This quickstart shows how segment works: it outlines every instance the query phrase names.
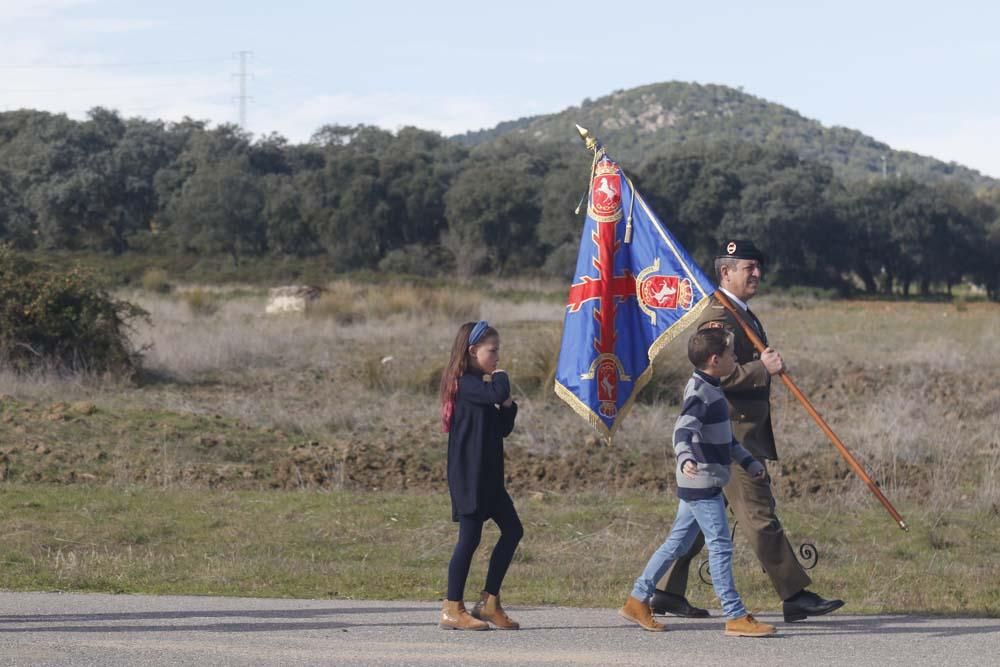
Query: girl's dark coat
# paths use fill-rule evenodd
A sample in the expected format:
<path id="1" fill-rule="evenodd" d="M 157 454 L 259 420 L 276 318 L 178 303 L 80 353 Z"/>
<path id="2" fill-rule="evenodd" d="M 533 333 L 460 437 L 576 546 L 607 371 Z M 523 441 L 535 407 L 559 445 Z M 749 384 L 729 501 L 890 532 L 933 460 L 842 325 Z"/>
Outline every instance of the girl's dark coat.
<path id="1" fill-rule="evenodd" d="M 490 516 L 494 507 L 506 495 L 504 470 L 503 439 L 512 431 L 517 411 L 516 402 L 507 408 L 501 405 L 510 395 L 510 381 L 504 372 L 494 373 L 491 382 L 484 381 L 482 375 L 468 370 L 459 380 L 448 444 L 448 481 L 452 504 L 452 517 L 456 522 L 460 514 L 485 519 Z"/>

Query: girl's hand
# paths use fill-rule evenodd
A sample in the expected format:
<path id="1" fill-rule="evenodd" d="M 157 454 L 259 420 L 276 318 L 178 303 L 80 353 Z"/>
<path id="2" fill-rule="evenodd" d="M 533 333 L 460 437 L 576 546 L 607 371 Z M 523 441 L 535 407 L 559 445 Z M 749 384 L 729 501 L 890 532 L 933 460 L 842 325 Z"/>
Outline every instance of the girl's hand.
<path id="1" fill-rule="evenodd" d="M 684 476 L 690 479 L 693 479 L 697 477 L 697 466 L 694 461 L 689 459 L 683 464 L 682 468 L 682 472 Z"/>
<path id="2" fill-rule="evenodd" d="M 512 403 L 514 402 L 513 397 L 509 397 L 507 400 L 502 403 L 503 408 L 504 407 L 511 407 Z"/>

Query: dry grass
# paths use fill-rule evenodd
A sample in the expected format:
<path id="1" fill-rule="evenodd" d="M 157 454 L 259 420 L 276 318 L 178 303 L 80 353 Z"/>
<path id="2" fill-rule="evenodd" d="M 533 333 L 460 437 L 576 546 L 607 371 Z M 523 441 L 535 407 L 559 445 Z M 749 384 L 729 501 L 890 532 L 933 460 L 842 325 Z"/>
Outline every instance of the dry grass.
<path id="1" fill-rule="evenodd" d="M 191 288 L 173 296 L 145 292 L 126 295 L 151 312 L 152 324 L 136 333 L 136 344 L 152 344 L 147 357 L 148 380 L 138 389 L 94 379 L 0 375 L 0 392 L 43 401 L 70 401 L 85 397 L 105 407 L 153 408 L 230 417 L 256 427 L 272 427 L 317 438 L 337 437 L 356 442 L 395 442 L 407 449 L 439 448 L 435 385 L 458 323 L 483 316 L 497 326 L 503 339 L 502 364 L 510 370 L 522 410 L 511 444 L 541 455 L 570 455 L 595 437 L 587 425 L 552 395 L 551 385 L 564 307 L 551 297 L 554 285 L 529 283 L 459 290 L 362 285 L 339 281 L 330 285 L 324 304 L 307 316 L 264 317 L 264 292 L 239 288 L 207 290 L 217 308 L 210 314 L 197 314 L 189 307 Z M 959 502 L 988 505 L 997 501 L 996 458 L 1000 395 L 993 377 L 1000 373 L 1000 311 L 995 304 L 968 303 L 963 310 L 944 304 L 780 300 L 763 297 L 754 303 L 796 381 L 836 431 L 894 498 L 917 493 L 936 503 Z M 679 396 L 688 371 L 681 341 L 662 353 L 654 379 L 619 432 L 614 446 L 635 456 L 648 455 L 649 466 L 663 466 Z M 774 392 L 775 423 L 788 480 L 798 474 L 792 467 L 811 466 L 819 487 L 837 490 L 848 502 L 871 503 L 865 488 L 851 482 L 823 486 L 841 472 L 834 449 L 779 383 Z M 777 471 L 778 493 L 809 492 L 807 487 L 782 484 L 782 470 Z M 971 453 L 963 466 L 952 466 L 957 450 Z"/>
<path id="2" fill-rule="evenodd" d="M 997 431 L 1000 388 L 994 379 L 1000 371 L 1000 312 L 994 304 L 974 304 L 959 312 L 947 304 L 849 303 L 818 303 L 809 309 L 786 309 L 773 302 L 755 309 L 773 332 L 771 341 L 789 361 L 790 372 L 841 438 L 885 486 L 899 493 L 907 492 L 903 467 L 918 468 L 932 483 L 923 487 L 932 502 L 961 501 L 974 497 L 986 505 L 996 501 L 988 471 L 992 465 L 988 452 L 999 449 Z M 774 399 L 782 455 L 790 457 L 807 456 L 818 447 L 826 447 L 825 439 L 780 384 Z"/>
<path id="3" fill-rule="evenodd" d="M 363 285 L 346 281 L 337 281 L 329 284 L 318 301 L 308 309 L 310 316 L 319 319 L 330 318 L 343 325 L 372 321 L 390 321 L 402 319 L 439 319 L 464 321 L 476 318 L 480 310 L 480 296 L 476 292 L 436 288 L 420 288 L 409 285 Z"/>
<path id="4" fill-rule="evenodd" d="M 208 462 L 217 478 L 240 480 L 254 465 L 270 471 L 271 454 L 303 465 L 308 457 L 344 463 L 326 489 L 342 487 L 352 451 L 382 452 L 386 485 L 398 454 L 439 465 L 445 443 L 437 424 L 435 384 L 459 322 L 482 317 L 497 325 L 502 337 L 502 363 L 511 372 L 521 411 L 510 451 L 553 457 L 568 468 L 598 451 L 610 460 L 639 461 L 667 475 L 670 437 L 687 368 L 682 341 L 666 349 L 657 363 L 657 374 L 608 450 L 582 420 L 552 394 L 551 383 L 564 309 L 551 284 L 521 283 L 450 291 L 333 284 L 325 307 L 306 316 L 266 317 L 263 290 L 203 287 L 216 309 L 200 314 L 189 307 L 191 289 L 123 294 L 151 312 L 152 325 L 136 331 L 136 344 L 151 344 L 144 381 L 138 387 L 94 377 L 0 373 L 0 394 L 11 396 L 2 412 L 0 469 L 14 473 L 36 451 L 38 478 L 78 482 L 73 487 L 3 484 L 6 587 L 282 595 L 439 596 L 454 531 L 447 517 L 443 480 L 433 494 L 308 493 L 206 494 L 194 480 Z M 779 383 L 773 400 L 781 463 L 773 468 L 781 515 L 794 541 L 816 540 L 823 554 L 818 590 L 848 597 L 854 610 L 939 610 L 998 614 L 996 586 L 968 591 L 967 581 L 996 581 L 993 560 L 1000 493 L 1000 309 L 994 304 L 851 303 L 761 298 L 754 305 L 797 382 L 914 528 L 899 534 L 865 487 L 852 478 L 830 444 Z M 560 494 L 542 480 L 516 498 L 528 533 L 504 590 L 519 602 L 614 605 L 669 525 L 673 500 L 594 486 L 593 495 Z M 737 566 L 742 593 L 755 608 L 772 608 L 774 594 L 738 536 Z M 103 484 L 78 484 L 108 465 L 114 468 Z M 695 587 L 694 601 L 710 603 L 710 587 Z M 579 587 L 579 562 L 587 571 L 588 586 Z M 508 470 L 517 472 L 524 462 L 512 455 Z M 71 479 L 63 474 L 71 463 L 82 473 Z M 92 402 L 96 411 L 73 406 Z"/>

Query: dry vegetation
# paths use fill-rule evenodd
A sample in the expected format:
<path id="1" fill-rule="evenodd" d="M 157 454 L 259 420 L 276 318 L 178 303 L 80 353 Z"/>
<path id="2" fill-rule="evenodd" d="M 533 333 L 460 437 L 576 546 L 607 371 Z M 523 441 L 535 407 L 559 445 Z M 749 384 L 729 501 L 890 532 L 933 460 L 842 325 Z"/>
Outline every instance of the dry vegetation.
<path id="1" fill-rule="evenodd" d="M 148 346 L 145 379 L 139 387 L 85 378 L 0 376 L 0 390 L 6 397 L 2 474 L 13 481 L 148 481 L 254 488 L 305 486 L 442 490 L 444 446 L 436 421 L 436 382 L 457 322 L 485 316 L 501 330 L 503 365 L 510 369 L 522 410 L 509 446 L 511 485 L 527 492 L 656 490 L 672 484 L 665 460 L 681 387 L 689 370 L 680 343 L 664 351 L 656 375 L 610 447 L 551 393 L 563 309 L 555 285 L 525 283 L 475 290 L 333 282 L 308 315 L 264 316 L 265 293 L 248 288 L 182 290 L 172 295 L 146 291 L 122 295 L 150 311 L 152 325 L 136 332 L 136 344 Z M 839 302 L 763 297 L 755 304 L 798 384 L 892 497 L 911 496 L 943 503 L 991 505 L 1000 501 L 996 478 L 1000 405 L 1000 313 L 994 304 Z M 773 400 L 781 461 L 774 471 L 779 496 L 836 494 L 842 502 L 868 501 L 866 488 L 856 482 L 819 430 L 779 383 Z"/>
<path id="2" fill-rule="evenodd" d="M 550 390 L 562 318 L 562 286 L 527 282 L 464 290 L 334 282 L 308 315 L 264 316 L 265 291 L 249 287 L 162 289 L 120 294 L 150 311 L 152 324 L 136 332 L 136 344 L 149 346 L 145 372 L 138 386 L 93 377 L 0 375 L 0 495 L 7 541 L 0 549 L 10 587 L 281 595 L 438 596 L 454 529 L 445 517 L 444 438 L 438 428 L 435 388 L 455 328 L 461 320 L 486 317 L 501 331 L 503 365 L 510 370 L 522 410 L 508 446 L 510 483 L 528 528 L 509 593 L 522 601 L 611 605 L 654 546 L 673 511 L 668 450 L 680 392 L 689 371 L 681 343 L 665 350 L 656 374 L 611 446 L 601 440 Z M 1000 386 L 1000 311 L 995 304 L 837 302 L 764 296 L 755 305 L 796 380 L 915 528 L 887 539 L 892 523 L 782 386 L 774 392 L 775 423 L 782 459 L 773 471 L 783 517 L 794 538 L 816 541 L 824 554 L 820 588 L 850 597 L 856 610 L 927 609 L 1000 613 L 996 587 L 969 593 L 963 581 L 996 579 L 990 559 L 1000 508 Z M 757 607 L 773 603 L 770 589 L 743 545 L 738 554 L 742 590 Z M 595 573 L 582 588 L 564 554 L 571 552 Z M 372 541 L 385 545 L 381 559 L 370 555 Z M 694 599 L 709 603 L 710 590 L 697 589 Z M 416 555 L 410 553 L 417 534 L 425 536 Z M 319 493 L 276 493 L 271 490 L 311 489 Z"/>

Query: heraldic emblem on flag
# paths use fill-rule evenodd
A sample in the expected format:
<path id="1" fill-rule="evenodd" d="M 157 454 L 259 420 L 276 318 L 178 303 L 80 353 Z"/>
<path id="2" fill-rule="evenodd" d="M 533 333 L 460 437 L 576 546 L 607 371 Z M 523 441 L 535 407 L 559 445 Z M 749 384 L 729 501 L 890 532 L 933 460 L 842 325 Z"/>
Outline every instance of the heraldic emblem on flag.
<path id="1" fill-rule="evenodd" d="M 569 292 L 555 382 L 555 392 L 606 437 L 612 437 L 640 391 L 652 376 L 652 362 L 663 347 L 696 320 L 715 288 L 649 208 L 618 165 L 584 129 L 578 128 L 595 155 L 587 202 L 588 206 L 573 282 Z"/>

